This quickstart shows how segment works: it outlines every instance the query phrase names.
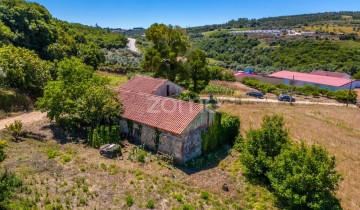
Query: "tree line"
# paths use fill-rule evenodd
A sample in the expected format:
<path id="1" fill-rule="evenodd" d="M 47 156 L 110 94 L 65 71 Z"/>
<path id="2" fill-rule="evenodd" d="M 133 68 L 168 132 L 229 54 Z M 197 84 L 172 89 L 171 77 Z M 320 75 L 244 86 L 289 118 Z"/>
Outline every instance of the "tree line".
<path id="1" fill-rule="evenodd" d="M 345 11 L 343 12 L 330 12 L 310 14 L 295 15 L 287 16 L 271 17 L 256 19 L 240 18 L 236 20 L 231 20 L 226 23 L 222 24 L 215 24 L 196 27 L 192 27 L 186 30 L 191 33 L 199 33 L 209 31 L 214 31 L 220 29 L 242 28 L 265 29 L 286 29 L 296 27 L 306 26 L 315 24 L 319 24 L 328 21 L 340 21 L 346 16 L 352 17 L 352 20 L 360 20 L 360 12 L 350 12 Z"/>
<path id="2" fill-rule="evenodd" d="M 317 69 L 345 72 L 352 75 L 356 78 L 360 78 L 360 48 L 356 42 L 352 45 L 346 41 L 341 41 L 315 40 L 307 39 L 291 41 L 279 40 L 275 40 L 268 45 L 261 45 L 261 41 L 257 39 L 248 37 L 245 35 L 235 35 L 224 32 L 218 32 L 208 36 L 203 36 L 192 39 L 193 45 L 205 51 L 208 58 L 212 58 L 220 61 L 217 65 L 233 69 L 240 70 L 248 68 L 252 68 L 261 73 L 265 74 L 283 69 L 288 69 L 307 72 Z"/>

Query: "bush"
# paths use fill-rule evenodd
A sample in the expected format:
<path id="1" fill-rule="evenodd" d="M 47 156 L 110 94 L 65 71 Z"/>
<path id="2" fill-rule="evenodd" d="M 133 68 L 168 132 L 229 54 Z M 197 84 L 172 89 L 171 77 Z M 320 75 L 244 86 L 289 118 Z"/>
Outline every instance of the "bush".
<path id="1" fill-rule="evenodd" d="M 339 203 L 335 197 L 335 192 L 338 187 L 338 183 L 343 177 L 335 171 L 335 158 L 329 156 L 327 151 L 323 147 L 317 146 L 308 146 L 303 142 L 283 151 L 276 157 L 270 170 L 267 175 L 268 176 L 275 193 L 282 205 L 291 209 L 341 209 Z"/>
<path id="2" fill-rule="evenodd" d="M 99 147 L 105 144 L 115 143 L 119 143 L 121 139 L 120 138 L 120 127 L 118 126 L 110 126 L 100 125 L 102 126 L 98 126 L 93 129 L 90 129 L 89 134 L 88 132 L 88 137 L 87 141 L 90 146 L 94 148 L 101 148 Z"/>
<path id="3" fill-rule="evenodd" d="M 261 82 L 253 78 L 244 78 L 242 82 L 244 84 L 251 87 L 256 89 L 260 91 L 264 94 L 269 93 L 274 93 L 277 89 L 278 88 L 274 85 L 269 84 Z"/>
<path id="4" fill-rule="evenodd" d="M 284 127 L 284 121 L 282 116 L 278 115 L 271 116 L 264 116 L 263 121 L 261 128 L 257 130 L 252 129 L 246 133 L 246 139 L 243 145 L 243 153 L 240 158 L 241 162 L 244 166 L 244 173 L 249 180 L 259 183 L 263 183 L 268 184 L 268 180 L 266 174 L 269 170 L 272 163 L 275 157 L 279 155 L 282 149 L 286 148 L 290 143 L 288 131 Z"/>
<path id="5" fill-rule="evenodd" d="M 6 141 L 4 140 L 0 140 L 0 162 L 1 162 L 6 158 L 7 154 L 4 150 L 6 146 L 7 147 L 8 146 Z"/>
<path id="6" fill-rule="evenodd" d="M 23 110 L 30 110 L 32 107 L 32 102 L 30 98 L 24 94 L 20 94 L 12 91 L 6 91 L 2 89 L 0 89 L 0 110 L 4 110 L 6 112 L 15 112 Z"/>
<path id="7" fill-rule="evenodd" d="M 218 146 L 225 144 L 233 144 L 235 140 L 239 133 L 240 124 L 240 120 L 237 116 L 233 116 L 229 114 L 220 112 L 216 112 L 214 121 L 207 132 L 202 135 L 202 151 L 205 153 L 215 150 Z"/>
<path id="8" fill-rule="evenodd" d="M 21 187 L 22 185 L 22 181 L 18 178 L 17 178 L 15 174 L 6 170 L 4 171 L 1 170 L 0 173 L 0 209 L 10 209 L 9 206 L 9 205 L 11 202 L 11 200 L 16 193 L 17 189 Z"/>
<path id="9" fill-rule="evenodd" d="M 155 207 L 154 201 L 153 200 L 149 200 L 146 204 L 146 207 L 149 209 L 154 209 Z"/>
<path id="10" fill-rule="evenodd" d="M 132 196 L 130 195 L 129 195 L 125 198 L 126 204 L 129 208 L 130 207 L 134 204 L 134 200 Z"/>
<path id="11" fill-rule="evenodd" d="M 5 125 L 5 128 L 8 133 L 12 136 L 12 140 L 17 140 L 19 137 L 21 133 L 22 129 L 22 122 L 18 120 L 15 120 L 15 122 L 10 124 L 11 125 Z"/>
<path id="12" fill-rule="evenodd" d="M 187 101 L 198 103 L 200 102 L 200 98 L 198 94 L 192 91 L 188 91 L 190 92 L 183 92 L 179 95 L 178 99 L 182 100 Z"/>
<path id="13" fill-rule="evenodd" d="M 356 103 L 357 97 L 357 92 L 355 91 L 343 90 L 339 90 L 334 92 L 334 97 L 337 101 L 341 102 L 345 102 L 349 101 L 349 103 Z"/>

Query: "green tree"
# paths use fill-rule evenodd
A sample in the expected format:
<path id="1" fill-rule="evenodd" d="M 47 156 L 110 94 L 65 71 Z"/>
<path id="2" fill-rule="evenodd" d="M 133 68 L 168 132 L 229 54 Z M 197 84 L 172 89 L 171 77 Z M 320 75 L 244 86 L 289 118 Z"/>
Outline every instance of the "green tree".
<path id="1" fill-rule="evenodd" d="M 175 82 L 176 77 L 181 73 L 182 69 L 181 61 L 180 57 L 185 55 L 187 48 L 187 43 L 185 34 L 183 30 L 177 27 L 167 26 L 163 24 L 159 24 L 155 23 L 146 32 L 146 39 L 152 43 L 152 47 L 145 49 L 145 58 L 142 64 L 142 66 L 145 70 L 153 72 L 159 77 L 163 77 Z"/>
<path id="2" fill-rule="evenodd" d="M 287 148 L 290 144 L 288 131 L 284 127 L 284 118 L 280 115 L 274 115 L 272 116 L 264 116 L 263 121 L 261 128 L 257 130 L 251 129 L 246 135 L 246 139 L 244 143 L 243 153 L 240 158 L 241 162 L 244 166 L 244 172 L 248 179 L 255 182 L 268 184 L 268 179 L 265 174 L 268 172 L 275 157 L 279 155 L 282 149 Z"/>
<path id="3" fill-rule="evenodd" d="M 204 51 L 197 49 L 193 49 L 195 50 L 191 50 L 187 56 L 188 68 L 190 78 L 192 82 L 192 91 L 198 93 L 204 89 L 209 83 L 209 70 L 206 58 L 206 55 Z"/>
<path id="4" fill-rule="evenodd" d="M 105 58 L 104 51 L 102 50 L 97 46 L 93 43 L 85 45 L 81 45 L 80 44 L 78 57 L 82 58 L 85 64 L 86 64 L 93 67 L 96 71 L 100 63 L 106 62 L 105 61 Z"/>
<path id="5" fill-rule="evenodd" d="M 13 37 L 14 35 L 10 28 L 8 27 L 0 20 L 0 45 L 1 47 L 1 43 L 9 43 L 9 42 Z"/>
<path id="6" fill-rule="evenodd" d="M 108 81 L 95 75 L 92 67 L 83 64 L 82 60 L 73 57 L 73 58 L 64 60 L 58 64 L 58 80 L 56 81 L 49 82 L 47 86 L 45 87 L 44 96 L 37 101 L 37 105 L 40 110 L 48 112 L 48 116 L 52 121 L 54 118 L 57 123 L 65 123 L 69 129 L 75 129 L 80 127 L 78 126 L 91 126 L 96 123 L 104 121 L 115 120 L 119 118 L 122 112 L 122 107 L 116 93 L 106 87 Z"/>
<path id="7" fill-rule="evenodd" d="M 36 96 L 40 96 L 47 81 L 51 79 L 50 75 L 50 71 L 51 65 L 46 62 L 41 60 L 34 52 L 24 48 L 8 45 L 0 49 L 0 68 L 3 72 L 3 85 L 4 85 L 10 88 L 16 88 L 22 91 L 30 94 Z"/>
<path id="8" fill-rule="evenodd" d="M 272 166 L 267 175 L 268 176 L 275 193 L 284 207 L 291 209 L 341 209 L 339 203 L 335 197 L 335 192 L 338 188 L 338 183 L 343 177 L 335 171 L 335 157 L 329 156 L 327 151 L 323 147 L 314 145 L 309 147 L 303 142 L 300 144 L 296 144 L 288 149 L 284 150 L 280 155 L 276 157 Z"/>
<path id="9" fill-rule="evenodd" d="M 51 14 L 44 7 L 37 3 L 22 1 L 24 0 L 4 0 L 0 2 L 0 18 L 12 31 L 17 33 L 13 41 L 17 46 L 26 47 L 37 52 L 42 53 L 45 48 L 56 40 L 56 32 Z"/>

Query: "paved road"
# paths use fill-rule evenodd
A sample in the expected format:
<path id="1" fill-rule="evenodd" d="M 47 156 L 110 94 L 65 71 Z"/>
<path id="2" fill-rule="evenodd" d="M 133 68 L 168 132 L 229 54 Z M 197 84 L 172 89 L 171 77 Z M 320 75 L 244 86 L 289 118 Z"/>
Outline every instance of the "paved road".
<path id="1" fill-rule="evenodd" d="M 138 48 L 136 46 L 136 39 L 130 38 L 128 38 L 128 42 L 129 41 L 127 46 L 128 48 L 129 49 L 134 52 L 139 52 Z"/>
<path id="2" fill-rule="evenodd" d="M 0 130 L 5 129 L 5 125 L 11 124 L 12 123 L 16 120 L 21 120 L 23 124 L 28 124 L 39 121 L 45 118 L 46 118 L 46 113 L 36 112 L 37 111 L 33 112 L 27 113 L 14 117 L 8 118 L 1 120 L 0 121 Z"/>
<path id="3" fill-rule="evenodd" d="M 217 97 L 217 99 L 221 101 L 240 102 L 247 102 L 266 103 L 290 103 L 288 102 L 283 102 L 273 99 L 266 99 L 248 98 L 240 98 L 242 99 L 231 97 Z M 346 104 L 338 103 L 325 103 L 317 102 L 301 101 L 297 101 L 293 104 L 309 105 L 313 105 L 330 106 L 338 106 L 342 107 L 346 106 Z M 358 108 L 354 105 L 352 104 L 348 106 L 352 108 Z"/>

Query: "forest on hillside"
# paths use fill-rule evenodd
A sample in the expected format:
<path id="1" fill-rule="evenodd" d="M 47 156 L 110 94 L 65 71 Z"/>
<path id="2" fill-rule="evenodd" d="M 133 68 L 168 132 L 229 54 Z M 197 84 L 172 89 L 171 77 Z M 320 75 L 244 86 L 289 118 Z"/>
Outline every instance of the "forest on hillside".
<path id="1" fill-rule="evenodd" d="M 262 44 L 261 40 L 241 35 L 235 35 L 224 32 L 216 32 L 209 36 L 198 36 L 192 39 L 192 43 L 194 47 L 198 47 L 206 52 L 208 57 L 220 61 L 216 65 L 238 70 L 242 70 L 248 68 L 252 68 L 264 74 L 282 69 L 288 69 L 307 72 L 316 69 L 322 69 L 332 71 L 337 71 L 346 72 L 350 74 L 359 76 L 360 68 L 360 42 L 347 40 L 343 41 L 318 40 L 308 39 L 290 41 L 278 39 L 274 39 L 269 45 Z"/>
<path id="2" fill-rule="evenodd" d="M 331 12 L 311 14 L 295 15 L 288 16 L 270 17 L 256 19 L 240 18 L 236 20 L 231 20 L 226 23 L 222 24 L 215 24 L 195 27 L 187 28 L 188 32 L 193 33 L 199 33 L 208 31 L 212 31 L 220 29 L 242 28 L 265 29 L 283 29 L 320 24 L 325 22 L 334 21 L 346 21 L 347 24 L 359 24 L 360 18 L 360 12 L 350 12 Z"/>

